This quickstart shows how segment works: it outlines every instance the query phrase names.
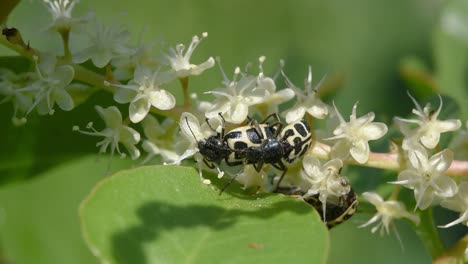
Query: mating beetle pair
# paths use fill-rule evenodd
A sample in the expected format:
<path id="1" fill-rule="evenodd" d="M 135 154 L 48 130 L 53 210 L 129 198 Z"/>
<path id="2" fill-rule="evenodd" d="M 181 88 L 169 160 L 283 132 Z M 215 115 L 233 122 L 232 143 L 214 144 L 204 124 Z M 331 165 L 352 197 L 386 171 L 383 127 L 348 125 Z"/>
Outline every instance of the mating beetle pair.
<path id="1" fill-rule="evenodd" d="M 204 158 L 205 163 L 209 168 L 214 168 L 214 164 L 218 164 L 224 160 L 228 166 L 232 166 L 252 164 L 258 173 L 262 169 L 265 164 L 270 164 L 275 168 L 283 172 L 277 184 L 278 187 L 288 169 L 283 162 L 291 163 L 297 158 L 305 154 L 311 144 L 312 138 L 309 125 L 304 121 L 295 122 L 285 126 L 281 122 L 277 113 L 270 115 L 260 123 L 255 120 L 250 120 L 247 126 L 238 127 L 226 133 L 225 130 L 225 121 L 221 114 L 222 126 L 221 132 L 217 132 L 216 134 L 205 139 L 197 139 L 191 130 L 192 134 L 197 141 L 198 148 L 200 153 Z M 206 121 L 212 130 L 216 132 L 207 119 Z M 232 182 L 233 178 L 223 189 L 223 190 Z M 191 129 L 188 121 L 186 117 L 187 126 Z"/>

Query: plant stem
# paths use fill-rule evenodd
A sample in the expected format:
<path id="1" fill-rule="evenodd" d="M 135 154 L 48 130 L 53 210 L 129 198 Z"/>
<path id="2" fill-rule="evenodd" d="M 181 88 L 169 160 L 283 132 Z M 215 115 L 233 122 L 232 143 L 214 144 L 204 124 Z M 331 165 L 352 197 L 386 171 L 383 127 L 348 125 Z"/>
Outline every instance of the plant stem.
<path id="1" fill-rule="evenodd" d="M 61 36 L 63 44 L 64 52 L 64 60 L 68 62 L 71 62 L 72 58 L 72 56 L 71 52 L 69 48 L 69 43 L 70 29 L 68 28 L 60 31 L 59 32 Z"/>
<path id="2" fill-rule="evenodd" d="M 445 249 L 440 239 L 439 234 L 434 224 L 432 212 L 432 207 L 429 208 L 420 212 L 421 221 L 419 225 L 415 227 L 415 230 L 418 235 L 433 259 L 435 259 L 443 253 Z"/>
<path id="3" fill-rule="evenodd" d="M 395 171 L 400 171 L 406 168 L 400 161 L 399 155 L 395 153 L 377 153 L 371 152 L 369 158 L 368 163 L 360 164 L 355 161 L 351 159 L 346 160 L 346 163 L 356 165 L 374 168 L 377 168 Z M 464 176 L 468 176 L 468 161 L 454 160 L 449 168 L 445 173 L 448 176 L 459 177 Z M 331 148 L 329 145 L 316 141 L 313 146 L 309 149 L 309 153 L 321 159 L 330 159 L 330 154 Z"/>
<path id="4" fill-rule="evenodd" d="M 182 86 L 184 99 L 184 106 L 190 107 L 192 105 L 191 100 L 191 98 L 189 92 L 189 78 L 187 77 L 183 77 L 185 78 L 179 78 L 180 81 Z"/>

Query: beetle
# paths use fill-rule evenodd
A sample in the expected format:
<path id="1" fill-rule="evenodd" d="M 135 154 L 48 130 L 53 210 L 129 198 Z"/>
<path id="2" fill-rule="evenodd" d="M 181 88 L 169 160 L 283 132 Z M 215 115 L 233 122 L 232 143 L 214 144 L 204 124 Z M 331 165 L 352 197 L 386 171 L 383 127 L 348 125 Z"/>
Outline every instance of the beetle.
<path id="1" fill-rule="evenodd" d="M 222 121 L 221 132 L 217 132 L 211 125 L 207 117 L 205 120 L 211 130 L 217 134 L 211 136 L 207 138 L 199 139 L 195 136 L 195 134 L 190 125 L 187 116 L 185 116 L 185 121 L 190 132 L 196 141 L 200 153 L 203 157 L 203 161 L 208 167 L 212 169 L 216 167 L 215 164 L 219 164 L 223 160 L 227 159 L 232 152 L 224 139 L 225 129 L 225 120 L 221 114 L 222 113 L 218 113 Z"/>
<path id="2" fill-rule="evenodd" d="M 319 194 L 313 195 L 314 196 L 303 197 L 306 193 L 298 187 L 290 186 L 288 187 L 281 187 L 276 190 L 276 193 L 279 193 L 287 195 L 301 198 L 310 205 L 318 212 L 320 216 L 322 221 L 327 225 L 328 229 L 330 229 L 342 223 L 352 217 L 356 213 L 358 205 L 357 195 L 351 187 L 349 192 L 339 197 L 337 203 L 327 202 L 326 207 L 325 220 L 322 213 L 323 208 L 323 204 L 319 199 Z"/>
<path id="3" fill-rule="evenodd" d="M 312 139 L 309 125 L 304 120 L 292 123 L 284 127 L 280 120 L 278 115 L 275 113 L 269 116 L 259 124 L 256 120 L 251 120 L 247 126 L 239 127 L 228 132 L 223 138 L 232 152 L 226 160 L 226 164 L 231 166 L 252 164 L 258 172 L 263 168 L 264 164 L 270 164 L 275 168 L 283 172 L 276 185 L 279 186 L 287 171 L 284 161 L 291 163 L 297 158 L 305 154 L 310 146 Z M 235 177 L 223 188 L 223 190 L 236 178 Z M 270 119 L 274 120 L 270 123 L 266 121 Z"/>
<path id="4" fill-rule="evenodd" d="M 313 206 L 319 213 L 321 218 L 326 224 L 329 229 L 333 228 L 337 225 L 342 223 L 352 217 L 355 213 L 358 205 L 357 194 L 351 189 L 349 193 L 339 197 L 339 200 L 337 204 L 331 203 L 326 203 L 326 210 L 325 219 L 323 219 L 323 215 L 321 214 L 322 208 L 322 204 L 319 199 L 318 195 L 311 196 L 304 199 L 307 203 Z"/>
<path id="5" fill-rule="evenodd" d="M 308 124 L 304 121 L 295 122 L 290 124 L 285 127 L 276 113 L 270 115 L 260 123 L 254 119 L 250 119 L 248 125 L 235 128 L 225 134 L 226 123 L 221 113 L 218 113 L 222 121 L 222 127 L 221 132 L 217 132 L 211 125 L 208 118 L 206 122 L 212 131 L 216 132 L 216 135 L 201 139 L 197 139 L 194 132 L 191 127 L 187 117 L 185 117 L 185 121 L 190 132 L 196 140 L 199 151 L 203 158 L 204 163 L 210 168 L 216 168 L 215 164 L 219 164 L 223 159 L 228 166 L 248 165 L 252 164 L 259 173 L 265 164 L 270 164 L 275 168 L 283 172 L 277 184 L 279 186 L 287 170 L 283 160 L 290 164 L 297 158 L 305 154 L 310 145 L 312 138 Z M 222 188 L 221 193 L 230 185 L 237 175 L 233 175 L 235 176 Z"/>

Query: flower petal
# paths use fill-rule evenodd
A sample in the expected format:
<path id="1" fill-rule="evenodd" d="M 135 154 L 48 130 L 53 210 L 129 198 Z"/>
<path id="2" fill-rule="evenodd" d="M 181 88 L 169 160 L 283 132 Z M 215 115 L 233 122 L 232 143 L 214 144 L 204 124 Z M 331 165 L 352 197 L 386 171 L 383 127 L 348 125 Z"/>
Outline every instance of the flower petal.
<path id="1" fill-rule="evenodd" d="M 140 141 L 141 137 L 139 133 L 134 129 L 130 127 L 126 126 L 121 126 L 119 130 L 120 134 L 120 141 L 122 144 L 133 145 L 137 144 Z"/>
<path id="2" fill-rule="evenodd" d="M 461 121 L 457 119 L 450 119 L 452 120 L 438 121 L 434 124 L 435 128 L 436 129 L 441 133 L 445 132 L 458 130 L 461 126 Z"/>
<path id="3" fill-rule="evenodd" d="M 331 153 L 332 158 L 335 158 L 339 159 L 344 160 L 348 158 L 350 152 L 351 144 L 346 140 L 338 140 L 332 148 Z"/>
<path id="4" fill-rule="evenodd" d="M 73 62 L 79 64 L 84 62 L 90 59 L 93 53 L 93 51 L 97 48 L 93 46 L 90 47 L 86 48 L 78 52 L 73 55 Z"/>
<path id="5" fill-rule="evenodd" d="M 49 106 L 48 106 L 46 97 L 45 97 L 41 99 L 39 103 L 38 103 L 36 108 L 39 115 L 45 115 L 49 114 L 50 111 Z M 51 106 L 53 106 L 51 101 Z"/>
<path id="6" fill-rule="evenodd" d="M 380 138 L 386 134 L 388 130 L 386 124 L 377 122 L 373 122 L 363 126 L 360 131 L 361 131 L 364 136 L 367 140 L 375 140 Z"/>
<path id="7" fill-rule="evenodd" d="M 447 176 L 437 176 L 439 177 L 435 177 L 432 179 L 432 183 L 435 195 L 446 198 L 454 196 L 457 192 L 458 188 L 454 180 L 451 178 Z"/>
<path id="8" fill-rule="evenodd" d="M 150 93 L 150 101 L 153 106 L 159 109 L 164 110 L 168 110 L 174 108 L 176 101 L 175 97 L 170 93 L 165 90 L 158 90 L 160 91 L 155 91 Z"/>
<path id="9" fill-rule="evenodd" d="M 231 107 L 231 103 L 227 100 L 220 100 L 214 104 L 206 111 L 205 116 L 208 118 L 212 118 L 217 117 L 219 113 L 223 114 L 227 112 Z"/>
<path id="10" fill-rule="evenodd" d="M 161 151 L 155 144 L 148 140 L 144 140 L 142 144 L 142 148 L 148 153 L 155 155 L 157 155 L 161 153 Z"/>
<path id="11" fill-rule="evenodd" d="M 121 104 L 125 104 L 130 102 L 134 99 L 137 94 L 137 92 L 130 89 L 120 88 L 116 90 L 113 97 L 115 101 Z"/>
<path id="12" fill-rule="evenodd" d="M 238 103 L 234 105 L 233 104 L 233 108 L 231 108 L 231 112 L 229 118 L 231 122 L 235 124 L 239 124 L 243 122 L 247 117 L 248 113 L 248 107 L 246 104 L 242 103 Z"/>
<path id="13" fill-rule="evenodd" d="M 288 111 L 286 112 L 285 117 L 287 123 L 290 124 L 297 121 L 301 120 L 303 118 L 306 111 L 305 107 L 303 107 L 303 106 L 299 104 L 297 105 Z"/>
<path id="14" fill-rule="evenodd" d="M 96 111 L 97 111 L 100 116 L 104 121 L 106 125 L 106 127 L 114 129 L 118 129 L 122 124 L 122 116 L 118 108 L 114 106 L 109 107 L 107 108 L 103 108 L 100 106 L 95 106 Z"/>
<path id="15" fill-rule="evenodd" d="M 426 148 L 431 149 L 435 148 L 439 142 L 440 138 L 440 133 L 439 131 L 429 130 L 420 137 L 420 140 L 421 142 Z"/>
<path id="16" fill-rule="evenodd" d="M 430 187 L 427 188 L 423 188 L 422 190 L 418 189 L 415 189 L 414 194 L 415 198 L 417 202 L 416 207 L 422 210 L 424 210 L 428 208 L 432 203 L 434 197 L 433 192 Z"/>
<path id="17" fill-rule="evenodd" d="M 374 192 L 365 192 L 362 194 L 364 198 L 365 199 L 375 206 L 377 207 L 378 206 L 385 201 L 376 193 Z"/>
<path id="18" fill-rule="evenodd" d="M 54 93 L 55 101 L 60 108 L 65 111 L 69 111 L 73 109 L 74 107 L 74 103 L 72 98 L 68 92 L 64 89 L 60 88 L 58 88 L 54 90 Z"/>
<path id="19" fill-rule="evenodd" d="M 150 110 L 151 104 L 147 98 L 141 98 L 141 99 L 131 102 L 129 106 L 129 116 L 130 120 L 134 123 L 137 123 L 144 119 Z"/>
<path id="20" fill-rule="evenodd" d="M 350 153 L 353 158 L 359 163 L 362 164 L 367 162 L 368 161 L 370 152 L 369 145 L 366 141 L 362 140 L 356 142 L 353 142 L 351 149 L 350 147 Z"/>
<path id="21" fill-rule="evenodd" d="M 450 149 L 446 149 L 442 151 L 434 155 L 433 155 L 429 161 L 429 163 L 431 170 L 440 174 L 441 174 L 447 170 L 450 166 L 454 158 L 454 153 Z"/>
<path id="22" fill-rule="evenodd" d="M 73 68 L 69 65 L 65 65 L 63 66 L 57 67 L 55 71 L 50 77 L 51 78 L 55 80 L 59 81 L 56 85 L 56 87 L 63 88 L 64 88 L 72 82 L 75 73 Z"/>
<path id="23" fill-rule="evenodd" d="M 422 178 L 415 170 L 411 169 L 406 169 L 408 170 L 404 170 L 398 174 L 398 182 L 391 182 L 395 184 L 400 184 L 404 185 L 409 188 L 413 189 L 417 186 L 419 186 L 419 182 L 422 181 Z"/>
<path id="24" fill-rule="evenodd" d="M 198 65 L 199 66 L 192 67 L 191 74 L 194 75 L 199 75 L 205 71 L 206 70 L 213 67 L 215 65 L 215 61 L 211 56 L 208 60 Z"/>
<path id="25" fill-rule="evenodd" d="M 315 99 L 313 105 L 307 108 L 307 112 L 314 117 L 320 119 L 324 119 L 328 114 L 328 106 L 320 100 L 319 99 Z"/>
<path id="26" fill-rule="evenodd" d="M 195 143 L 200 140 L 204 138 L 200 131 L 200 124 L 197 118 L 192 114 L 188 112 L 183 112 L 181 115 L 179 122 L 180 127 L 182 132 L 190 142 Z"/>
<path id="27" fill-rule="evenodd" d="M 320 161 L 315 157 L 311 155 L 306 155 L 303 160 L 303 166 L 302 164 L 303 169 L 308 175 L 312 176 L 315 170 L 321 166 Z"/>
<path id="28" fill-rule="evenodd" d="M 265 78 L 259 78 L 259 80 L 257 82 L 257 88 L 266 90 L 267 91 L 272 94 L 275 92 L 276 88 L 276 86 L 274 80 L 271 78 L 267 77 Z"/>
<path id="29" fill-rule="evenodd" d="M 56 69 L 56 64 L 57 60 L 55 56 L 49 53 L 42 53 L 39 60 L 39 64 L 38 65 L 40 70 L 43 75 L 50 75 L 54 73 Z"/>
<path id="30" fill-rule="evenodd" d="M 93 63 L 96 67 L 101 68 L 105 67 L 108 64 L 112 58 L 112 53 L 110 50 L 106 49 L 101 50 L 97 49 L 98 50 L 95 50 L 91 57 Z"/>

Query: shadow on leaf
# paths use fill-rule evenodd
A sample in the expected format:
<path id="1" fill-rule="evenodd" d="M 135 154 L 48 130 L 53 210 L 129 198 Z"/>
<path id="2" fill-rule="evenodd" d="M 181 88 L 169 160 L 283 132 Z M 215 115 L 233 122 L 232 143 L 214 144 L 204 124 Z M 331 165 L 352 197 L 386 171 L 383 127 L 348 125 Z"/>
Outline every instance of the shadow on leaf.
<path id="1" fill-rule="evenodd" d="M 127 264 L 139 263 L 142 264 L 149 263 L 144 251 L 144 244 L 156 240 L 162 232 L 170 232 L 175 229 L 192 229 L 196 227 L 205 227 L 210 229 L 215 232 L 233 226 L 239 218 L 245 217 L 265 219 L 270 218 L 275 215 L 287 212 L 292 212 L 298 214 L 302 214 L 309 213 L 311 209 L 304 206 L 298 206 L 294 200 L 276 202 L 267 207 L 252 210 L 232 209 L 209 205 L 188 205 L 184 206 L 171 204 L 159 201 L 155 201 L 149 202 L 137 209 L 136 214 L 140 222 L 136 225 L 112 235 L 112 253 L 118 263 Z"/>

